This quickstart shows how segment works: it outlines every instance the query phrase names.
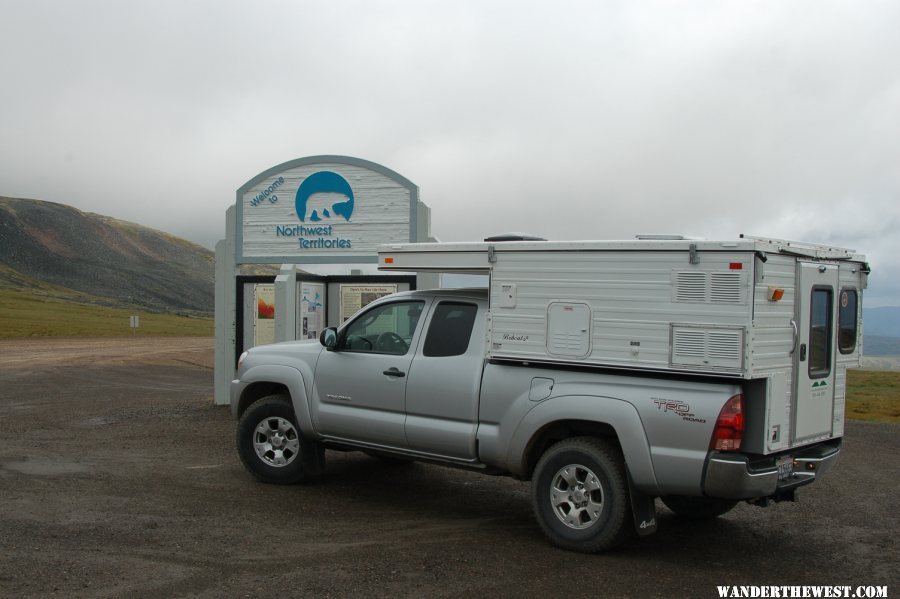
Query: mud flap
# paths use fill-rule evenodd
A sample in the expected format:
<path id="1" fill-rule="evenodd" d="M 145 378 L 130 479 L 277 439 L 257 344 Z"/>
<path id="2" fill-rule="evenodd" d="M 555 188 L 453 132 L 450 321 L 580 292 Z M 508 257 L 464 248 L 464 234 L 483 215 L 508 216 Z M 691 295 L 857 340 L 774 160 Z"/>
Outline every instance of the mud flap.
<path id="1" fill-rule="evenodd" d="M 305 440 L 301 440 L 301 453 L 300 457 L 303 463 L 303 473 L 313 479 L 321 477 L 323 473 L 325 464 L 325 452 L 324 447 L 321 443 Z"/>
<path id="2" fill-rule="evenodd" d="M 644 494 L 637 490 L 632 481 L 629 474 L 628 479 L 629 493 L 635 529 L 638 536 L 649 536 L 657 531 L 657 524 L 655 508 L 655 497 Z"/>

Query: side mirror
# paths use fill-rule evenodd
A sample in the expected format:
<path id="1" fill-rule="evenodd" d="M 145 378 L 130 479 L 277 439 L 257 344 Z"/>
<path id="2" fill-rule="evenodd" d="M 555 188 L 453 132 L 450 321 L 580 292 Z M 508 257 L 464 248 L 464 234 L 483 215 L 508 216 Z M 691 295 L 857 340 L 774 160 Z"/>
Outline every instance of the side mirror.
<path id="1" fill-rule="evenodd" d="M 337 345 L 337 329 L 334 327 L 326 327 L 321 333 L 319 338 L 320 344 L 328 350 L 333 350 Z"/>

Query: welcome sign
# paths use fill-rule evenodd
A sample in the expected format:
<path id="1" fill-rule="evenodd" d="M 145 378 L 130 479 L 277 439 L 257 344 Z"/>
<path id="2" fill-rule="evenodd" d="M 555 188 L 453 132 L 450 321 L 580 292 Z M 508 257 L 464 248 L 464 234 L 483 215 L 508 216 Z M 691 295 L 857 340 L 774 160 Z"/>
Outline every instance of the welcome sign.
<path id="1" fill-rule="evenodd" d="M 253 178 L 236 192 L 237 263 L 344 263 L 377 261 L 376 249 L 379 244 L 416 241 L 416 211 L 419 190 L 413 183 L 391 170 L 371 162 L 342 156 L 317 156 L 288 162 L 268 170 Z"/>

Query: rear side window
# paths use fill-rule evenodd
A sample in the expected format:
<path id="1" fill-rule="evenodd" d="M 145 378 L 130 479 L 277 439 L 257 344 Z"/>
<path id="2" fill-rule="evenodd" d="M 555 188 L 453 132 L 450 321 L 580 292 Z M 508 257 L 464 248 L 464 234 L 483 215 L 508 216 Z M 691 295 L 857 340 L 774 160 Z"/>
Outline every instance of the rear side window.
<path id="1" fill-rule="evenodd" d="M 845 288 L 841 290 L 838 317 L 838 343 L 839 351 L 843 354 L 853 353 L 856 348 L 858 332 L 858 294 L 856 289 L 850 288 Z"/>
<path id="2" fill-rule="evenodd" d="M 477 306 L 473 304 L 450 302 L 440 302 L 435 310 L 430 323 L 424 346 L 423 355 L 431 357 L 444 357 L 461 355 L 467 352 L 477 312 Z"/>
<path id="3" fill-rule="evenodd" d="M 832 327 L 833 291 L 831 287 L 817 287 L 812 290 L 810 320 L 809 343 L 809 378 L 813 379 L 826 377 L 830 374 L 832 353 Z"/>

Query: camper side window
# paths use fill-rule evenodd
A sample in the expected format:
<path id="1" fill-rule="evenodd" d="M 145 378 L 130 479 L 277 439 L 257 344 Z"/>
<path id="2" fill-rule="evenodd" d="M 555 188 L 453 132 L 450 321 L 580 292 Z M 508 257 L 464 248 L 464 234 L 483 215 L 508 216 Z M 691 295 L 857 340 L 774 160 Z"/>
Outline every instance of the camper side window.
<path id="1" fill-rule="evenodd" d="M 472 304 L 449 302 L 441 302 L 435 310 L 430 323 L 424 346 L 423 355 L 434 357 L 445 357 L 462 355 L 467 352 L 477 312 L 477 306 Z"/>
<path id="2" fill-rule="evenodd" d="M 839 351 L 843 354 L 853 353 L 856 349 L 858 330 L 858 297 L 857 290 L 853 288 L 845 288 L 841 290 L 840 297 L 838 324 L 838 343 Z"/>

